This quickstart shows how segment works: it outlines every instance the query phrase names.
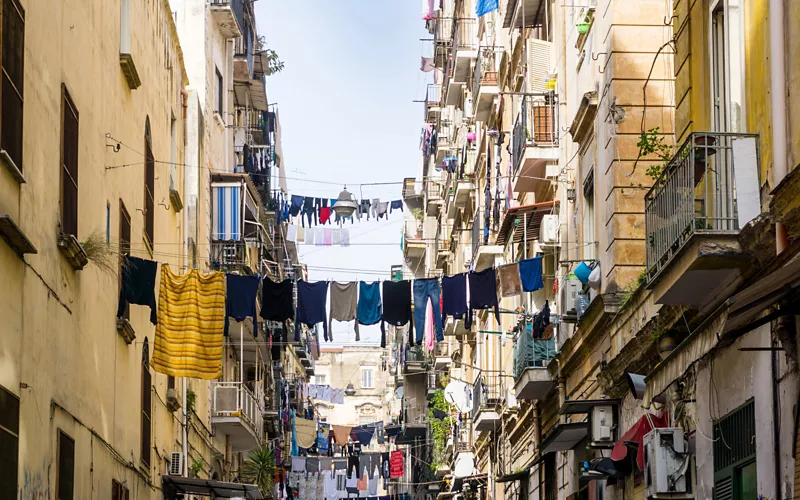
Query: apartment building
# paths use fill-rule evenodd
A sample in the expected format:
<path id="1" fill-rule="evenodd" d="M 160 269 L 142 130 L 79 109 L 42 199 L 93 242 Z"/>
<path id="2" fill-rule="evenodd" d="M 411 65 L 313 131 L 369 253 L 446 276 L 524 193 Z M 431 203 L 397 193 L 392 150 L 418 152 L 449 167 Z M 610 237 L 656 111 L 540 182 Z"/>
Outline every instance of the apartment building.
<path id="1" fill-rule="evenodd" d="M 475 2 L 445 1 L 426 24 L 431 33 L 436 76 L 426 93 L 421 189 L 405 189 L 404 198 L 420 208 L 404 232 L 406 265 L 418 277 L 476 271 L 540 255 L 545 286 L 539 291 L 501 299 L 501 315 L 479 313 L 471 331 L 449 318 L 445 324 L 446 341 L 436 347 L 448 351 L 450 364 L 438 363 L 439 355 L 423 357 L 423 370 L 435 373 L 426 387 L 442 375 L 472 384 L 474 409 L 461 413 L 450 444 L 451 468 L 439 467 L 450 495 L 555 499 L 570 498 L 791 498 L 796 494 L 794 461 L 797 342 L 791 291 L 795 281 L 795 172 L 798 150 L 792 86 L 796 69 L 777 62 L 789 61 L 796 48 L 783 24 L 798 17 L 797 6 L 767 1 L 723 2 L 601 0 L 581 2 L 500 1 L 497 9 L 477 17 Z M 551 324 L 543 335 L 531 333 L 531 318 L 548 304 Z M 657 457 L 667 441 L 675 443 L 671 459 Z M 465 459 L 473 468 L 456 467 Z"/>

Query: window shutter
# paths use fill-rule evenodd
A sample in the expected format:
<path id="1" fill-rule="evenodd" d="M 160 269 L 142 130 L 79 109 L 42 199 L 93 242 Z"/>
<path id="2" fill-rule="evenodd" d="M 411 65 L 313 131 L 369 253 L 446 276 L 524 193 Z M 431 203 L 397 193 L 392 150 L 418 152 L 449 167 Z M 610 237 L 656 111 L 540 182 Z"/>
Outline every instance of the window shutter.
<path id="1" fill-rule="evenodd" d="M 58 451 L 58 464 L 57 469 L 58 473 L 57 480 L 57 498 L 60 500 L 72 500 L 74 497 L 74 468 L 75 446 L 74 440 L 64 433 L 59 430 Z"/>
<path id="2" fill-rule="evenodd" d="M 542 40 L 532 39 L 528 41 L 528 86 L 530 92 L 539 93 L 544 93 L 548 91 L 547 86 L 548 77 L 551 70 L 551 49 L 552 43 Z"/>
<path id="3" fill-rule="evenodd" d="M 729 472 L 725 477 L 721 477 L 715 480 L 713 491 L 713 500 L 733 500 L 733 483 L 732 476 Z"/>

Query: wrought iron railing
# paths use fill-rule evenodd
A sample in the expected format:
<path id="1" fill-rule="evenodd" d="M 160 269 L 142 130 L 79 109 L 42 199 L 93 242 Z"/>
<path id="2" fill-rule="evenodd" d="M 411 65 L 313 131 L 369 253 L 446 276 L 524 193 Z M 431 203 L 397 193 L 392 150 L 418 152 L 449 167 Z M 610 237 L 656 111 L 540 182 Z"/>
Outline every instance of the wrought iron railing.
<path id="1" fill-rule="evenodd" d="M 518 335 L 515 341 L 514 348 L 514 374 L 515 380 L 520 378 L 526 369 L 533 368 L 546 368 L 550 362 L 555 356 L 555 342 L 554 338 L 546 339 L 534 339 L 530 331 L 524 331 Z"/>
<path id="2" fill-rule="evenodd" d="M 533 95 L 526 95 L 522 97 L 521 109 L 514 124 L 512 136 L 512 152 L 514 171 L 518 171 L 526 146 L 543 146 L 558 145 L 558 98 L 554 92 Z"/>
<path id="3" fill-rule="evenodd" d="M 453 18 L 441 17 L 433 20 L 434 24 L 434 44 L 446 44 L 451 42 L 453 31 Z"/>
<path id="4" fill-rule="evenodd" d="M 252 429 L 261 441 L 263 437 L 263 416 L 262 409 L 252 391 L 243 382 L 212 382 L 212 416 L 223 417 L 238 416 Z"/>
<path id="5" fill-rule="evenodd" d="M 477 48 L 477 19 L 473 18 L 457 18 L 454 20 L 453 31 L 453 46 L 455 50 L 473 50 Z"/>
<path id="6" fill-rule="evenodd" d="M 436 357 L 450 357 L 450 351 L 449 344 L 445 342 L 436 343 L 434 352 Z"/>
<path id="7" fill-rule="evenodd" d="M 759 163 L 758 135 L 708 132 L 695 132 L 690 135 L 667 164 L 645 197 L 647 275 L 650 282 L 672 261 L 695 234 L 735 234 L 739 232 L 737 196 L 734 173 L 735 169 L 734 142 L 741 139 L 755 139 L 756 162 Z"/>
<path id="8" fill-rule="evenodd" d="M 502 56 L 502 47 L 492 46 L 479 47 L 471 83 L 471 87 L 473 101 L 478 95 L 481 84 L 497 84 L 498 67 Z M 477 102 L 472 105 L 476 106 Z"/>
<path id="9" fill-rule="evenodd" d="M 427 84 L 425 103 L 426 102 L 427 107 L 440 106 L 441 98 L 441 84 Z"/>
<path id="10" fill-rule="evenodd" d="M 482 374 L 477 379 L 474 387 L 474 410 L 473 415 L 484 408 L 493 408 L 501 404 L 505 390 L 504 377 L 500 374 Z"/>
<path id="11" fill-rule="evenodd" d="M 483 234 L 481 229 L 483 222 L 483 209 L 479 209 L 475 214 L 471 230 L 472 260 L 474 261 L 477 255 L 479 247 L 483 242 Z"/>

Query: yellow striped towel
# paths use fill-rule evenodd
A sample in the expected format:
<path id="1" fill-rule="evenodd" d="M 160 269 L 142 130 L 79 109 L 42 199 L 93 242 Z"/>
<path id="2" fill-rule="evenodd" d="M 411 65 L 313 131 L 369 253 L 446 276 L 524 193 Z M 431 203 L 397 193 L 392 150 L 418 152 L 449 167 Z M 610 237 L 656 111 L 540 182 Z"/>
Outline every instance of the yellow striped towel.
<path id="1" fill-rule="evenodd" d="M 172 273 L 167 264 L 162 264 L 159 294 L 159 305 L 153 355 L 151 365 L 155 371 L 177 377 L 184 377 L 204 379 L 216 379 L 222 376 L 223 333 L 225 317 L 225 280 L 224 273 L 201 274 L 196 268 L 184 275 L 179 276 Z"/>

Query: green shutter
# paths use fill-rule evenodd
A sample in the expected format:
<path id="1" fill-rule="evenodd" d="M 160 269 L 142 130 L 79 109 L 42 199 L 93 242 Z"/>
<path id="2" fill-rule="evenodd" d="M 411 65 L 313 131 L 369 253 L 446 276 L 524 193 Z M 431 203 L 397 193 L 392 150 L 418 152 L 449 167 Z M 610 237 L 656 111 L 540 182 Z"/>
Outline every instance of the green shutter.
<path id="1" fill-rule="evenodd" d="M 737 481 L 740 477 L 742 468 L 754 462 L 756 454 L 754 400 L 750 401 L 716 422 L 713 427 L 714 477 L 713 500 L 738 500 L 742 495 L 744 489 L 741 485 L 737 485 Z"/>

